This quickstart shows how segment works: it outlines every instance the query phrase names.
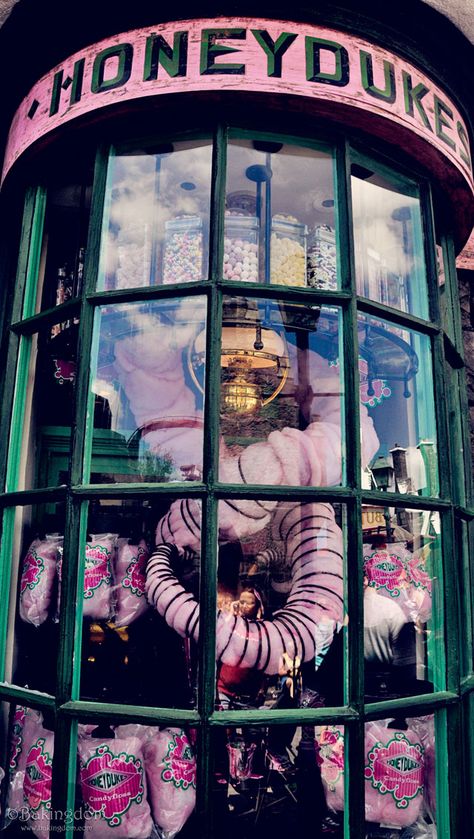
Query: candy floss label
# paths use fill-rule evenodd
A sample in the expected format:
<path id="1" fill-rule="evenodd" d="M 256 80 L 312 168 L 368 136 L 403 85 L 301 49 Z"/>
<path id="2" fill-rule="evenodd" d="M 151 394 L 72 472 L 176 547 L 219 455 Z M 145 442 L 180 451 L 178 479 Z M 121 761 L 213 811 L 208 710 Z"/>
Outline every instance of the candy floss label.
<path id="1" fill-rule="evenodd" d="M 415 587 L 431 593 L 432 587 L 432 579 L 426 571 L 423 559 L 419 556 L 415 556 L 407 562 L 407 568 L 410 580 Z"/>
<path id="2" fill-rule="evenodd" d="M 196 767 L 195 762 L 190 744 L 185 734 L 174 734 L 172 740 L 169 745 L 167 754 L 164 760 L 165 769 L 162 772 L 162 779 L 166 782 L 170 782 L 176 787 L 185 790 L 191 786 L 195 788 Z"/>
<path id="3" fill-rule="evenodd" d="M 36 810 L 43 804 L 47 809 L 51 809 L 51 790 L 52 768 L 52 759 L 48 753 L 42 750 L 45 744 L 45 738 L 40 738 L 30 750 L 28 755 L 23 788 L 25 796 L 31 809 Z"/>
<path id="4" fill-rule="evenodd" d="M 344 740 L 342 732 L 336 729 L 329 729 L 322 733 L 319 740 L 320 757 L 318 761 L 321 767 L 321 774 L 329 789 L 334 790 L 344 771 Z"/>
<path id="5" fill-rule="evenodd" d="M 97 544 L 92 546 L 86 546 L 85 569 L 84 592 L 84 597 L 89 598 L 93 597 L 93 592 L 103 583 L 107 585 L 111 582 L 110 557 L 110 552 L 104 547 Z"/>
<path id="6" fill-rule="evenodd" d="M 386 552 L 376 552 L 368 557 L 365 561 L 365 570 L 370 586 L 377 588 L 386 588 L 393 597 L 397 597 L 400 593 L 398 586 L 401 584 L 404 570 L 404 564 L 397 556 L 389 554 Z"/>
<path id="7" fill-rule="evenodd" d="M 26 710 L 24 707 L 20 706 L 15 712 L 12 725 L 11 744 L 10 758 L 9 765 L 11 770 L 16 769 L 18 758 L 21 755 L 23 739 L 22 735 L 26 716 Z"/>
<path id="8" fill-rule="evenodd" d="M 27 554 L 24 561 L 24 566 L 20 586 L 20 592 L 22 595 L 27 588 L 34 589 L 40 581 L 41 575 L 44 569 L 44 563 L 42 558 L 35 551 L 30 549 Z"/>
<path id="9" fill-rule="evenodd" d="M 137 557 L 134 557 L 128 566 L 124 577 L 122 581 L 122 587 L 131 589 L 129 590 L 138 597 L 144 596 L 146 579 L 145 572 L 147 553 L 143 547 L 138 547 Z"/>
<path id="10" fill-rule="evenodd" d="M 372 786 L 382 794 L 388 793 L 392 795 L 398 808 L 406 808 L 410 800 L 423 790 L 423 748 L 419 743 L 411 744 L 402 732 L 396 732 L 394 737 L 384 747 L 379 741 L 367 755 L 368 764 L 365 768 L 364 775 L 367 780 L 371 780 Z"/>
<path id="11" fill-rule="evenodd" d="M 133 802 L 140 803 L 144 794 L 143 779 L 143 770 L 141 760 L 124 752 L 115 756 L 105 744 L 97 748 L 91 758 L 85 763 L 81 760 L 80 778 L 85 802 L 90 812 L 101 815 L 111 827 L 118 826 L 124 813 L 129 809 Z"/>

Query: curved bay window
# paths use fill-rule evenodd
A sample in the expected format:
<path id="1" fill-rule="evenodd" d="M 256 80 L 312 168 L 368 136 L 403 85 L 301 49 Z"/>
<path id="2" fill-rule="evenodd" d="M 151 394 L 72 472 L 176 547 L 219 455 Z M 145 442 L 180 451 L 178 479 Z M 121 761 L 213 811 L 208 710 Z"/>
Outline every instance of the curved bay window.
<path id="1" fill-rule="evenodd" d="M 452 837 L 449 793 L 440 768 L 455 762 L 446 722 L 455 716 L 460 679 L 473 671 L 466 653 L 473 628 L 468 598 L 452 608 L 468 579 L 468 513 L 462 512 L 468 493 L 462 481 L 463 429 L 457 400 L 459 371 L 446 365 L 447 395 L 443 378 L 443 332 L 453 335 L 449 307 L 439 305 L 451 276 L 449 239 L 432 231 L 428 187 L 417 178 L 339 144 L 219 128 L 212 137 L 161 138 L 98 152 L 95 171 L 62 171 L 27 194 L 18 286 L 11 353 L 11 416 L 4 417 L 3 438 L 9 440 L 2 529 L 2 635 L 6 640 L 0 688 L 5 726 L 4 820 L 12 836 L 20 823 L 38 837 L 58 824 L 120 839 L 183 836 L 281 837 L 294 827 L 339 837 Z M 459 664 L 453 653 L 458 616 L 468 628 Z"/>

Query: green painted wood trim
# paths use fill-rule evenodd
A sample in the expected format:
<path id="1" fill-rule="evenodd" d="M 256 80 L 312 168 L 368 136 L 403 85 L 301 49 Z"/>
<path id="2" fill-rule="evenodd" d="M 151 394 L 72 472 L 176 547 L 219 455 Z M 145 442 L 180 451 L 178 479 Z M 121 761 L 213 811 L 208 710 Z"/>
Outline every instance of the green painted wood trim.
<path id="1" fill-rule="evenodd" d="M 191 725 L 200 726 L 200 717 L 197 711 L 193 711 L 150 707 L 76 700 L 71 700 L 58 706 L 58 714 L 79 719 L 81 721 L 93 723 L 97 722 L 110 721 L 115 724 L 137 721 L 143 724 L 157 725 L 161 724 L 168 725 Z"/>
<path id="2" fill-rule="evenodd" d="M 6 604 L 6 608 L 0 610 L 0 682 L 4 681 L 5 677 L 5 662 L 8 640 L 8 630 L 10 595 L 13 541 L 13 537 L 16 509 L 13 507 L 3 510 L 0 549 L 0 602 Z"/>
<path id="3" fill-rule="evenodd" d="M 364 624 L 363 603 L 363 584 L 362 505 L 359 501 L 348 509 L 348 530 L 346 534 L 346 543 L 347 557 L 346 561 L 347 575 L 345 583 L 347 595 L 347 617 L 349 618 L 346 630 L 345 660 L 344 664 L 348 681 L 348 698 L 350 705 L 360 710 L 363 706 L 364 698 L 364 660 L 363 653 L 364 647 L 363 628 Z"/>
<path id="4" fill-rule="evenodd" d="M 46 204 L 46 191 L 43 187 L 39 186 L 36 191 L 34 212 L 30 236 L 30 244 L 23 305 L 22 314 L 23 319 L 28 318 L 35 314 L 38 276 L 42 246 Z"/>
<path id="5" fill-rule="evenodd" d="M 25 407 L 25 394 L 29 379 L 29 375 L 32 345 L 32 337 L 21 337 L 19 345 L 17 366 L 9 440 L 9 456 L 6 469 L 5 492 L 12 492 L 18 489 L 19 473 L 23 442 Z"/>
<path id="6" fill-rule="evenodd" d="M 459 702 L 459 697 L 458 693 L 446 691 L 441 691 L 431 694 L 424 694 L 417 696 L 371 703 L 365 705 L 364 720 L 374 720 L 389 717 L 390 715 L 397 716 L 403 711 L 406 716 L 424 715 L 432 712 L 437 709 L 451 704 L 455 704 Z"/>
<path id="7" fill-rule="evenodd" d="M 461 708 L 460 703 L 437 711 L 435 718 L 435 740 L 436 806 L 437 828 L 439 837 L 462 837 L 464 824 L 463 809 L 463 779 L 462 769 L 463 741 L 461 723 Z"/>
<path id="8" fill-rule="evenodd" d="M 439 584 L 442 589 L 443 616 L 432 614 L 435 627 L 439 626 L 440 618 L 443 624 L 444 654 L 445 665 L 444 672 L 446 689 L 450 692 L 458 692 L 460 683 L 459 628 L 460 599 L 461 595 L 460 588 L 462 581 L 460 576 L 462 559 L 456 551 L 455 528 L 454 517 L 452 511 L 443 511 L 441 515 L 441 568 L 434 572 L 434 576 L 439 576 Z M 443 652 L 438 645 L 434 654 L 442 660 Z M 433 598 L 433 603 L 437 602 Z"/>
<path id="9" fill-rule="evenodd" d="M 451 457 L 451 448 L 449 444 L 448 427 L 448 404 L 445 381 L 445 366 L 444 349 L 442 335 L 432 337 L 433 379 L 435 401 L 435 412 L 437 432 L 438 467 L 439 490 L 441 498 L 452 498 L 453 468 Z"/>
<path id="10" fill-rule="evenodd" d="M 73 831 L 73 820 L 72 815 L 75 809 L 75 788 L 77 757 L 77 723 L 66 718 L 58 716 L 55 722 L 52 786 L 52 805 L 50 835 L 59 834 L 69 838 L 77 835 L 77 831 Z"/>
<path id="11" fill-rule="evenodd" d="M 0 682 L 0 700 L 24 705 L 41 710 L 54 711 L 56 706 L 56 699 L 51 695 L 29 690 L 26 688 L 17 687 L 5 682 Z"/>
<path id="12" fill-rule="evenodd" d="M 211 727 L 217 727 L 238 726 L 243 724 L 264 725 L 268 724 L 283 725 L 289 724 L 296 725 L 301 725 L 333 723 L 344 723 L 351 720 L 357 720 L 360 716 L 358 711 L 354 708 L 340 706 L 318 708 L 273 709 L 240 711 L 217 711 L 209 718 L 208 722 Z"/>
<path id="13" fill-rule="evenodd" d="M 399 506 L 409 509 L 418 510 L 423 509 L 435 511 L 450 510 L 452 506 L 451 502 L 445 498 L 433 499 L 423 496 L 397 494 L 392 492 L 376 491 L 367 491 L 363 490 L 361 494 L 361 498 L 364 504 L 379 504 L 382 506 Z"/>
<path id="14" fill-rule="evenodd" d="M 344 774 L 345 782 L 344 797 L 345 801 L 344 820 L 344 839 L 351 839 L 355 836 L 360 837 L 365 836 L 365 781 L 363 769 L 365 762 L 365 728 L 362 720 L 347 723 L 344 732 Z M 354 767 L 358 768 L 354 772 Z"/>
<path id="15" fill-rule="evenodd" d="M 9 328 L 17 334 L 30 335 L 40 330 L 41 328 L 53 325 L 66 319 L 79 315 L 80 309 L 80 301 L 76 298 L 71 299 L 60 305 L 42 311 L 27 318 L 13 322 Z"/>
<path id="16" fill-rule="evenodd" d="M 129 289 L 104 291 L 91 291 L 86 294 L 86 298 L 88 302 L 96 306 L 105 305 L 117 305 L 121 303 L 128 303 L 158 300 L 186 296 L 191 297 L 204 294 L 209 287 L 209 280 L 195 282 L 184 282 L 167 285 L 162 285 L 138 287 Z"/>
<path id="17" fill-rule="evenodd" d="M 469 694 L 474 692 L 474 674 L 470 672 L 470 674 L 462 679 L 461 682 L 460 692 L 462 697 L 464 697 Z"/>
<path id="18" fill-rule="evenodd" d="M 102 498 L 109 499 L 126 497 L 131 498 L 147 497 L 151 495 L 162 495 L 179 498 L 190 497 L 204 498 L 206 494 L 206 489 L 202 484 L 190 482 L 150 483 L 140 483 L 92 484 L 76 485 L 70 488 L 71 496 L 86 499 Z"/>
<path id="19" fill-rule="evenodd" d="M 51 487 L 13 492 L 0 494 L 0 507 L 11 506 L 23 506 L 32 505 L 46 501 L 50 503 L 57 501 L 64 501 L 66 495 L 67 489 L 66 485 L 61 485 L 57 487 Z"/>
<path id="20" fill-rule="evenodd" d="M 357 297 L 358 310 L 362 313 L 386 320 L 401 326 L 412 329 L 423 334 L 432 335 L 436 335 L 441 332 L 441 328 L 435 323 L 431 323 L 414 315 L 402 312 L 393 308 L 388 307 L 381 303 L 375 301 L 371 301 L 366 298 Z"/>
<path id="21" fill-rule="evenodd" d="M 431 190 L 429 185 L 426 181 L 421 181 L 420 186 L 420 192 L 421 212 L 423 236 L 424 256 L 426 270 L 429 312 L 429 316 L 432 322 L 439 325 L 441 321 L 437 264 L 436 255 L 436 241 L 434 213 Z"/>

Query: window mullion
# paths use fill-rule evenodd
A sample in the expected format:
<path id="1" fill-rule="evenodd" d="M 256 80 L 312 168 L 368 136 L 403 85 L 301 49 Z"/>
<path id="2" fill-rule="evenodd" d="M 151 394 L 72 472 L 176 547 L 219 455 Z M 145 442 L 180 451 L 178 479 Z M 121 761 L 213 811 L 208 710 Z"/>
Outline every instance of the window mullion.
<path id="1" fill-rule="evenodd" d="M 77 764 L 77 722 L 59 714 L 56 718 L 55 725 L 51 805 L 51 835 L 58 831 L 67 839 L 72 839 L 76 832 L 72 815 L 75 811 L 75 798 L 76 794 L 75 779 Z"/>

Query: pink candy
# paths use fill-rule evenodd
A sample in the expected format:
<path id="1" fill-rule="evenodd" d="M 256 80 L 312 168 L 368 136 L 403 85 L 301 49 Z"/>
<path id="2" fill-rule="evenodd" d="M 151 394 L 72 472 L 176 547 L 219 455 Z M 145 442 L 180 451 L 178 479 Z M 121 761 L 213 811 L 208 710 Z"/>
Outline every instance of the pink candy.
<path id="1" fill-rule="evenodd" d="M 146 769 L 153 815 L 154 820 L 160 828 L 163 839 L 172 839 L 179 832 L 194 809 L 196 794 L 196 760 L 185 732 L 178 728 L 167 728 L 157 732 L 144 746 Z"/>
<path id="2" fill-rule="evenodd" d="M 23 706 L 18 706 L 13 717 L 10 744 L 9 775 L 9 785 L 7 799 L 7 816 L 9 809 L 18 811 L 24 806 L 23 787 L 28 752 L 35 739 L 43 733 L 41 714 L 37 711 Z"/>
<path id="3" fill-rule="evenodd" d="M 21 619 L 38 627 L 46 621 L 49 615 L 59 550 L 64 539 L 59 536 L 51 536 L 43 540 L 36 539 L 31 544 L 23 560 L 23 565 L 20 583 L 19 612 Z"/>
<path id="4" fill-rule="evenodd" d="M 54 735 L 44 729 L 43 735 L 37 738 L 29 750 L 26 762 L 23 787 L 24 801 L 30 812 L 29 826 L 33 833 L 39 838 L 49 835 L 49 825 L 51 817 L 52 771 L 52 765 L 54 750 Z"/>
<path id="5" fill-rule="evenodd" d="M 148 550 L 144 539 L 137 545 L 129 544 L 128 539 L 118 539 L 117 550 L 114 566 L 114 589 L 116 613 L 115 618 L 115 625 L 119 627 L 125 626 L 131 623 L 147 611 L 148 605 L 145 595 L 145 587 L 146 577 L 145 570 L 148 557 Z"/>

